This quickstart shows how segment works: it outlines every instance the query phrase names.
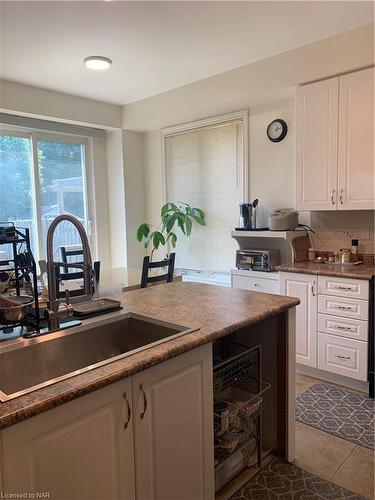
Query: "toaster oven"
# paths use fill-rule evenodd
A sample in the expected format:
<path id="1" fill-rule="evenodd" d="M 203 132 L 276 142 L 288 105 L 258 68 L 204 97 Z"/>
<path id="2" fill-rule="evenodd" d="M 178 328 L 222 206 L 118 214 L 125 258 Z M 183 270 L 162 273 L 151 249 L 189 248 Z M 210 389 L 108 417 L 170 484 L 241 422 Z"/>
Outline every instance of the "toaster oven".
<path id="1" fill-rule="evenodd" d="M 244 249 L 236 251 L 236 268 L 246 270 L 262 271 L 266 272 L 273 271 L 276 266 L 280 264 L 280 250 L 275 249 L 265 250 L 257 250 Z"/>

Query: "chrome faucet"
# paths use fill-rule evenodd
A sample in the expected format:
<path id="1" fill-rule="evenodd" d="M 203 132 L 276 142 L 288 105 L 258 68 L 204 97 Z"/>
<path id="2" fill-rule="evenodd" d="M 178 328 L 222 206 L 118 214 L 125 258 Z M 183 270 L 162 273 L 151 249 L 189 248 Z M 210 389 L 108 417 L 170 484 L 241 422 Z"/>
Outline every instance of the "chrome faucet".
<path id="1" fill-rule="evenodd" d="M 60 319 L 66 317 L 73 316 L 73 308 L 69 301 L 69 293 L 66 294 L 66 302 L 64 303 L 59 300 L 59 292 L 56 269 L 62 267 L 67 268 L 82 269 L 83 273 L 84 287 L 84 294 L 79 296 L 79 301 L 88 301 L 92 299 L 94 292 L 94 287 L 92 262 L 88 239 L 84 227 L 78 219 L 70 215 L 65 214 L 58 216 L 54 219 L 49 227 L 47 235 L 47 264 L 48 286 L 48 309 L 47 314 L 49 331 L 58 330 L 60 327 Z M 83 264 L 75 263 L 55 262 L 54 257 L 53 246 L 54 234 L 57 227 L 63 221 L 67 221 L 72 223 L 76 228 L 81 238 L 83 254 Z"/>

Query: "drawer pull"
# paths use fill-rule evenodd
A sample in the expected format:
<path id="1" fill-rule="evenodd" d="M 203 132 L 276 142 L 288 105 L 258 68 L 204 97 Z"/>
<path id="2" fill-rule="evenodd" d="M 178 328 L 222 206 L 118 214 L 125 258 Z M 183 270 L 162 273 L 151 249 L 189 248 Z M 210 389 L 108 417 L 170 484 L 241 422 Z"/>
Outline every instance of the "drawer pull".
<path id="1" fill-rule="evenodd" d="M 336 357 L 342 360 L 350 360 L 351 358 L 349 356 L 337 355 L 336 356 Z"/>
<path id="2" fill-rule="evenodd" d="M 340 286 L 337 286 L 336 289 L 350 291 L 354 290 L 350 287 Z"/>
<path id="3" fill-rule="evenodd" d="M 352 307 L 348 306 L 336 306 L 337 309 L 344 310 L 352 310 Z"/>
<path id="4" fill-rule="evenodd" d="M 348 331 L 352 331 L 354 330 L 350 327 L 347 327 L 339 325 L 336 325 L 336 328 L 340 330 Z"/>
<path id="5" fill-rule="evenodd" d="M 257 283 L 254 283 L 253 285 L 254 287 L 258 287 L 261 286 Z"/>

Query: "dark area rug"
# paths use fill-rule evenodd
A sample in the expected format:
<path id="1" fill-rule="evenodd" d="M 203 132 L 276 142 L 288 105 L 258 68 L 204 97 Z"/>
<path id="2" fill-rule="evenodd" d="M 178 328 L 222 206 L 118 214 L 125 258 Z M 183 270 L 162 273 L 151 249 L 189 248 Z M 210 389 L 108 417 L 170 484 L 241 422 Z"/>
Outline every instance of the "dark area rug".
<path id="1" fill-rule="evenodd" d="M 314 384 L 305 392 L 296 398 L 296 419 L 297 421 L 342 438 L 346 440 L 370 449 L 374 450 L 374 436 L 375 420 L 374 413 L 375 407 L 374 400 L 353 392 L 327 384 Z"/>
<path id="2" fill-rule="evenodd" d="M 232 497 L 231 500 L 272 500 L 276 499 L 289 500 L 311 500 L 315 499 L 334 500 L 346 499 L 355 500 L 365 500 L 363 497 L 334 484 L 320 478 L 306 471 L 295 465 L 286 462 L 280 459 L 276 459 L 266 467 L 256 476 Z"/>

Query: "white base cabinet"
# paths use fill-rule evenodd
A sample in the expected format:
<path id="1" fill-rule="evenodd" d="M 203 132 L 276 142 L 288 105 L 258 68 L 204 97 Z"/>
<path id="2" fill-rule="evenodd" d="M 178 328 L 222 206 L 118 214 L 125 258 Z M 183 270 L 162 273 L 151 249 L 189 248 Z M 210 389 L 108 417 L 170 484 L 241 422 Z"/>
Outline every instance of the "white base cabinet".
<path id="1" fill-rule="evenodd" d="M 37 492 L 48 492 L 53 499 L 73 500 L 136 499 L 158 500 L 177 499 L 200 500 L 214 498 L 213 430 L 212 413 L 213 402 L 212 385 L 212 347 L 210 343 L 145 370 L 125 379 L 7 428 L 1 431 L 0 440 L 2 493 Z"/>
<path id="2" fill-rule="evenodd" d="M 135 375 L 132 379 L 135 413 L 134 417 L 135 445 L 136 496 L 140 500 L 158 499 L 163 500 L 189 500 L 213 498 L 214 485 L 213 464 L 213 396 L 212 365 L 201 357 L 193 356 L 188 353 Z M 211 344 L 206 355 L 212 357 Z"/>
<path id="3" fill-rule="evenodd" d="M 53 499 L 98 499 L 134 498 L 133 435 L 133 427 L 129 424 L 127 430 L 123 426 L 128 419 L 126 397 L 131 399 L 131 379 L 119 382 L 12 426 L 2 431 L 3 451 L 2 457 L 4 490 L 6 493 L 29 492 L 48 492 Z"/>
<path id="4" fill-rule="evenodd" d="M 280 294 L 299 298 L 300 303 L 296 308 L 296 362 L 312 367 L 317 367 L 317 280 L 315 276 L 295 273 L 287 273 L 281 272 L 279 280 L 280 288 Z"/>
<path id="5" fill-rule="evenodd" d="M 296 343 L 297 363 L 361 381 L 367 381 L 368 355 L 368 341 L 369 283 L 363 280 L 280 272 L 280 294 L 298 297 L 302 303 L 296 308 Z"/>

